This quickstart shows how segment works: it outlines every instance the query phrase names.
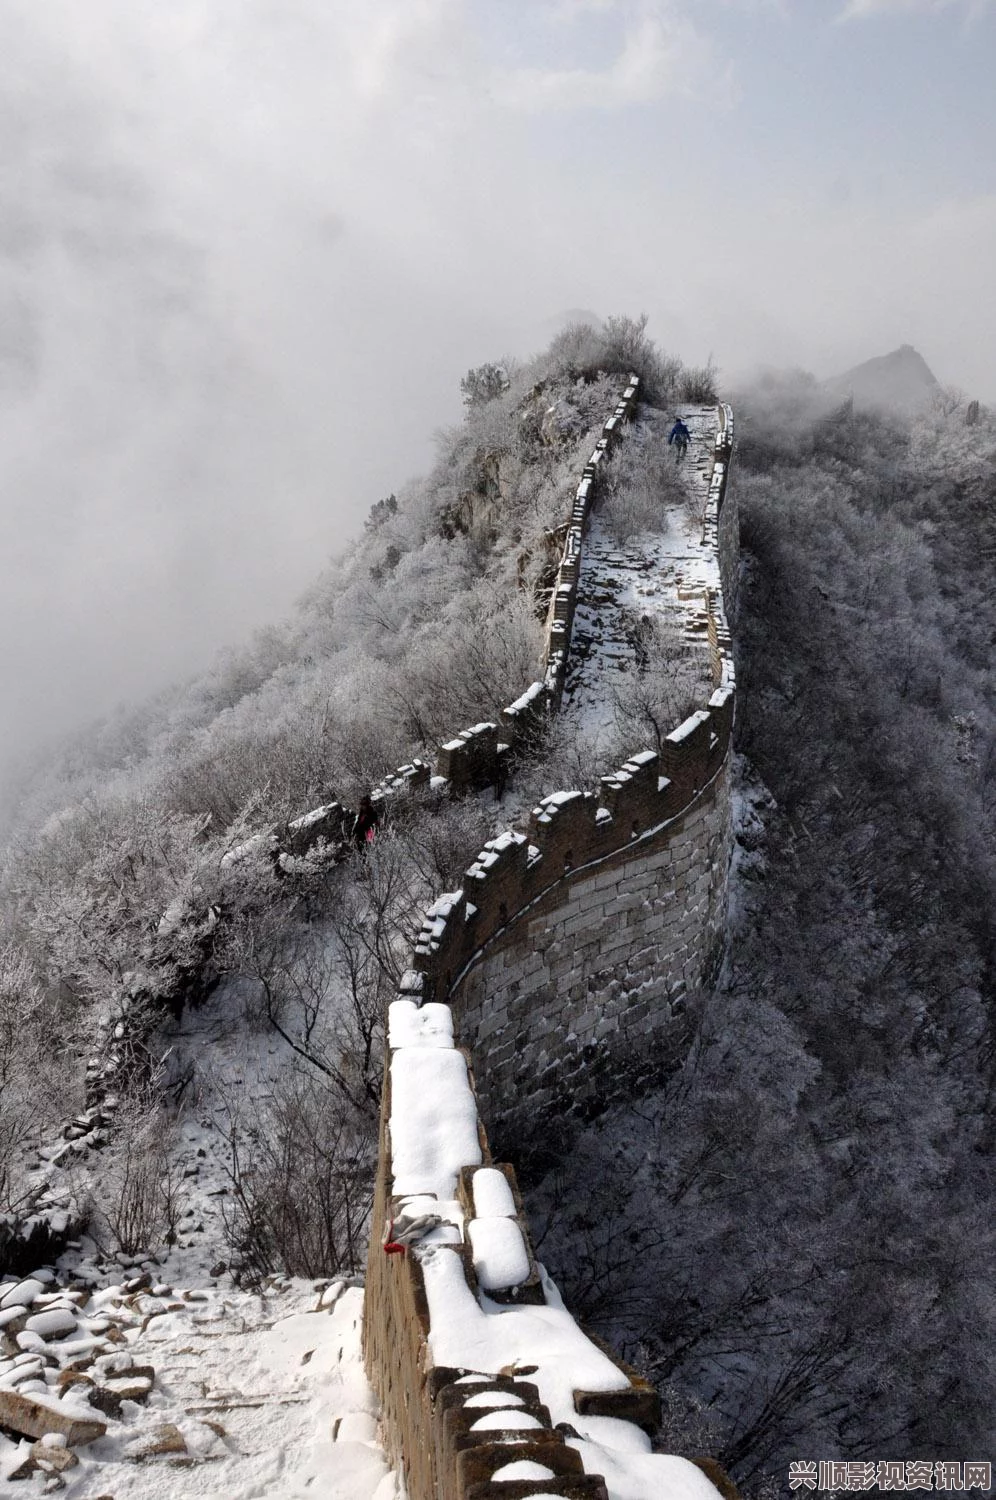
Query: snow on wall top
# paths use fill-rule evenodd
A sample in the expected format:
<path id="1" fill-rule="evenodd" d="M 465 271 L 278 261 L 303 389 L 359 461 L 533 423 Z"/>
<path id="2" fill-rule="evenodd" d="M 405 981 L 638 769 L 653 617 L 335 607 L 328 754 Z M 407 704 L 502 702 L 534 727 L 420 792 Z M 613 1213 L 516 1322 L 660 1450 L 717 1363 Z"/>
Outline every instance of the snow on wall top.
<path id="1" fill-rule="evenodd" d="M 692 805 L 726 761 L 735 706 L 732 660 L 716 561 L 733 414 L 721 408 L 705 507 L 702 574 L 692 603 L 707 625 L 713 688 L 709 701 L 666 739 L 660 752 L 640 751 L 602 783 L 599 795 L 554 792 L 533 809 L 527 830 L 511 829 L 488 842 L 466 872 L 463 887 L 440 897 L 427 911 L 398 1000 L 390 1008 L 382 1154 L 378 1176 L 377 1223 L 368 1271 L 368 1361 L 382 1394 L 389 1438 L 403 1456 L 411 1494 L 462 1493 L 463 1482 L 518 1479 L 535 1499 L 551 1492 L 594 1497 L 603 1477 L 611 1500 L 715 1500 L 716 1491 L 696 1466 L 652 1453 L 647 1433 L 656 1421 L 657 1393 L 585 1338 L 534 1258 L 510 1169 L 492 1165 L 467 1062 L 456 1046 L 447 999 L 470 965 L 553 884 L 662 831 Z M 455 792 L 489 775 L 500 784 L 501 733 L 514 747 L 531 729 L 530 716 L 557 704 L 563 691 L 587 516 L 604 456 L 632 408 L 638 387 L 634 378 L 591 456 L 577 490 L 547 620 L 548 649 L 544 675 L 503 712 L 501 725 L 481 724 L 449 741 L 438 766 Z M 456 1446 L 468 1432 L 493 1434 L 496 1445 L 521 1444 L 522 1469 L 483 1446 Z M 515 1426 L 508 1409 L 512 1399 L 522 1420 Z M 476 1482 L 474 1494 L 492 1493 L 491 1485 Z"/>
<path id="2" fill-rule="evenodd" d="M 405 1046 L 392 1049 L 390 1071 L 391 1106 L 390 1123 L 391 1163 L 396 1198 L 427 1194 L 442 1200 L 455 1198 L 459 1169 L 482 1162 L 477 1111 L 464 1056 L 451 1046 L 445 1047 L 438 1032 L 439 1046 Z"/>
<path id="3" fill-rule="evenodd" d="M 424 1295 L 427 1316 L 424 1360 L 427 1377 L 437 1370 L 457 1390 L 470 1432 L 491 1432 L 502 1446 L 543 1438 L 543 1457 L 551 1457 L 551 1444 L 570 1446 L 579 1457 L 582 1473 L 605 1478 L 609 1500 L 716 1500 L 716 1491 L 694 1464 L 652 1452 L 650 1439 L 638 1421 L 624 1419 L 635 1397 L 645 1414 L 655 1398 L 578 1328 L 549 1278 L 534 1261 L 527 1230 L 518 1213 L 508 1173 L 481 1163 L 484 1137 L 464 1056 L 453 1045 L 447 1005 L 395 1001 L 390 1012 L 387 1191 L 391 1226 L 414 1222 L 427 1226 L 409 1244 L 403 1260 L 390 1259 L 392 1276 L 414 1277 Z M 497 1482 L 516 1477 L 536 1481 L 535 1500 L 550 1492 L 541 1486 L 553 1471 L 536 1472 L 525 1459 L 516 1475 L 503 1462 Z M 384 1250 L 375 1246 L 371 1254 L 389 1260 Z M 557 1424 L 568 1424 L 566 1440 Z"/>

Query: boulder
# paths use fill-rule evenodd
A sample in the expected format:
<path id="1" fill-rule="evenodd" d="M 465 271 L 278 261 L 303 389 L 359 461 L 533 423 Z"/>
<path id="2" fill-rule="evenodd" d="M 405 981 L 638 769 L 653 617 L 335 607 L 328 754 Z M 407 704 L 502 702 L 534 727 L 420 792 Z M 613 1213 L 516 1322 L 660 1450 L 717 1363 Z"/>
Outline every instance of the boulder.
<path id="1" fill-rule="evenodd" d="M 45 1291 L 45 1283 L 39 1279 L 31 1277 L 12 1284 L 7 1284 L 0 1286 L 0 1308 L 5 1309 L 15 1305 L 27 1308 L 34 1302 L 35 1298 Z"/>
<path id="2" fill-rule="evenodd" d="M 32 1444 L 31 1457 L 36 1467 L 44 1472 L 59 1474 L 79 1464 L 79 1459 L 70 1446 L 51 1444 L 43 1440 Z"/>
<path id="3" fill-rule="evenodd" d="M 0 1388 L 0 1425 L 25 1436 L 38 1439 L 50 1433 L 62 1434 L 70 1447 L 91 1442 L 106 1435 L 106 1424 L 96 1420 L 82 1419 L 31 1397 L 23 1396 L 12 1390 Z"/>
<path id="4" fill-rule="evenodd" d="M 53 1307 L 33 1314 L 27 1318 L 25 1325 L 26 1330 L 37 1334 L 46 1341 L 63 1338 L 77 1331 L 77 1317 L 66 1307 Z"/>

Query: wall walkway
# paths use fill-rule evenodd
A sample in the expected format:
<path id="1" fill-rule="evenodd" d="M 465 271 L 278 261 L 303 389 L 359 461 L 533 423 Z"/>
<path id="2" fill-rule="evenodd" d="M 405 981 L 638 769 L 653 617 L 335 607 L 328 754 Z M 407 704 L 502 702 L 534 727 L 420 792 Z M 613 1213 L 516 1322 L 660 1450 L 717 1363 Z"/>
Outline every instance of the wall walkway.
<path id="1" fill-rule="evenodd" d="M 439 898 L 426 914 L 399 997 L 390 1008 L 377 1187 L 367 1281 L 365 1343 L 370 1380 L 381 1397 L 386 1441 L 414 1500 L 519 1500 L 528 1497 L 711 1496 L 729 1484 L 714 1466 L 651 1453 L 649 1437 L 659 1418 L 655 1391 L 580 1332 L 535 1261 L 513 1171 L 494 1162 L 482 1116 L 511 1132 L 548 1114 L 594 1111 L 611 1091 L 637 1084 L 680 1044 L 684 996 L 709 974 L 722 935 L 730 838 L 729 768 L 736 687 L 722 590 L 704 599 L 714 689 L 705 704 L 667 736 L 660 754 L 643 751 L 602 782 L 599 795 L 561 791 L 542 800 L 523 830 L 511 829 L 489 843 L 468 870 L 462 887 Z M 735 515 L 724 517 L 733 412 L 719 408 L 704 525 L 725 580 L 736 572 Z M 562 562 L 562 628 L 543 689 L 562 693 L 584 521 Z"/>

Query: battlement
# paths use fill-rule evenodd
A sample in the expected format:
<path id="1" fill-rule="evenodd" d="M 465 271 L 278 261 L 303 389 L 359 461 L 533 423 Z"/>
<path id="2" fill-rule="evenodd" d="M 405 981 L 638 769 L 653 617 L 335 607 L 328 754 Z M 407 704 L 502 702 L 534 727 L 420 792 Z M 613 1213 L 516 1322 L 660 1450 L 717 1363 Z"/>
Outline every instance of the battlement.
<path id="1" fill-rule="evenodd" d="M 543 797 L 525 823 L 490 840 L 466 870 L 461 887 L 437 897 L 425 914 L 398 998 L 390 1007 L 377 1188 L 368 1272 L 365 1344 L 370 1377 L 382 1400 L 386 1437 L 414 1500 L 508 1500 L 555 1496 L 608 1500 L 610 1492 L 656 1499 L 674 1492 L 716 1500 L 715 1482 L 731 1489 L 714 1464 L 652 1454 L 647 1437 L 659 1419 L 655 1390 L 584 1335 L 537 1264 L 511 1167 L 494 1162 L 478 1098 L 480 1080 L 488 1120 L 597 1107 L 601 1079 L 637 1080 L 682 1041 L 683 995 L 707 975 L 722 931 L 729 846 L 729 767 L 735 705 L 735 673 L 722 591 L 707 588 L 702 596 L 713 684 L 709 700 L 666 736 L 660 749 L 634 753 L 592 793 L 569 789 Z M 443 748 L 453 790 L 486 773 L 487 757 L 516 742 L 528 722 L 560 701 L 590 491 L 617 424 L 604 433 L 579 487 L 551 606 L 546 676 L 503 714 L 504 742 L 495 725 L 477 726 Z M 735 522 L 724 521 L 733 413 L 721 408 L 704 525 L 715 552 L 736 548 Z"/>
<path id="2" fill-rule="evenodd" d="M 628 759 L 616 772 L 602 778 L 599 797 L 578 791 L 552 793 L 531 811 L 527 834 L 512 829 L 486 844 L 466 873 L 463 889 L 442 895 L 427 911 L 415 946 L 413 967 L 422 977 L 422 992 L 426 999 L 444 998 L 470 965 L 504 929 L 564 880 L 616 854 L 638 852 L 641 841 L 657 838 L 712 781 L 727 757 L 732 729 L 734 695 L 731 686 L 716 690 L 707 709 L 697 711 L 666 738 L 661 755 L 648 750 Z"/>
<path id="3" fill-rule="evenodd" d="M 369 1375 L 380 1392 L 388 1437 L 411 1497 L 482 1500 L 559 1496 L 564 1500 L 609 1500 L 599 1467 L 612 1449 L 611 1463 L 649 1497 L 666 1496 L 673 1485 L 681 1494 L 715 1500 L 715 1491 L 701 1470 L 688 1460 L 651 1454 L 649 1436 L 659 1423 L 659 1401 L 653 1388 L 585 1335 L 564 1307 L 536 1261 L 512 1168 L 493 1161 L 479 1111 L 468 1056 L 455 1045 L 450 1007 L 421 1000 L 417 975 L 408 975 L 401 996 L 389 1008 L 380 1154 L 366 1295 L 365 1344 Z M 585 1438 L 572 1436 L 581 1416 Z"/>

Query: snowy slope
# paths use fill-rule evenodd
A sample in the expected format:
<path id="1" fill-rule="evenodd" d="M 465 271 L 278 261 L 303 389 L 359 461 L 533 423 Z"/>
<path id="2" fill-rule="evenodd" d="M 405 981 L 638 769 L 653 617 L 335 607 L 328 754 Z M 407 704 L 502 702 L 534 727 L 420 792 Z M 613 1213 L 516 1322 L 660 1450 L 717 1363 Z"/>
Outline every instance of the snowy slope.
<path id="1" fill-rule="evenodd" d="M 46 1474 L 67 1450 L 57 1444 L 32 1450 L 39 1461 L 21 1494 L 58 1489 L 70 1500 L 178 1500 L 196 1496 L 222 1500 L 287 1500 L 320 1494 L 327 1500 L 392 1500 L 397 1489 L 376 1440 L 376 1412 L 359 1356 L 362 1292 L 342 1286 L 274 1278 L 257 1294 L 219 1287 L 186 1291 L 145 1277 L 70 1296 L 40 1278 L 0 1285 L 0 1319 L 31 1297 L 4 1345 L 19 1349 L 0 1361 L 0 1409 L 9 1390 L 42 1406 L 54 1431 L 67 1416 L 105 1423 L 105 1435 L 73 1447 L 77 1461 L 57 1476 Z M 31 1442 L 0 1436 L 0 1480 L 4 1493 L 30 1462 Z"/>

